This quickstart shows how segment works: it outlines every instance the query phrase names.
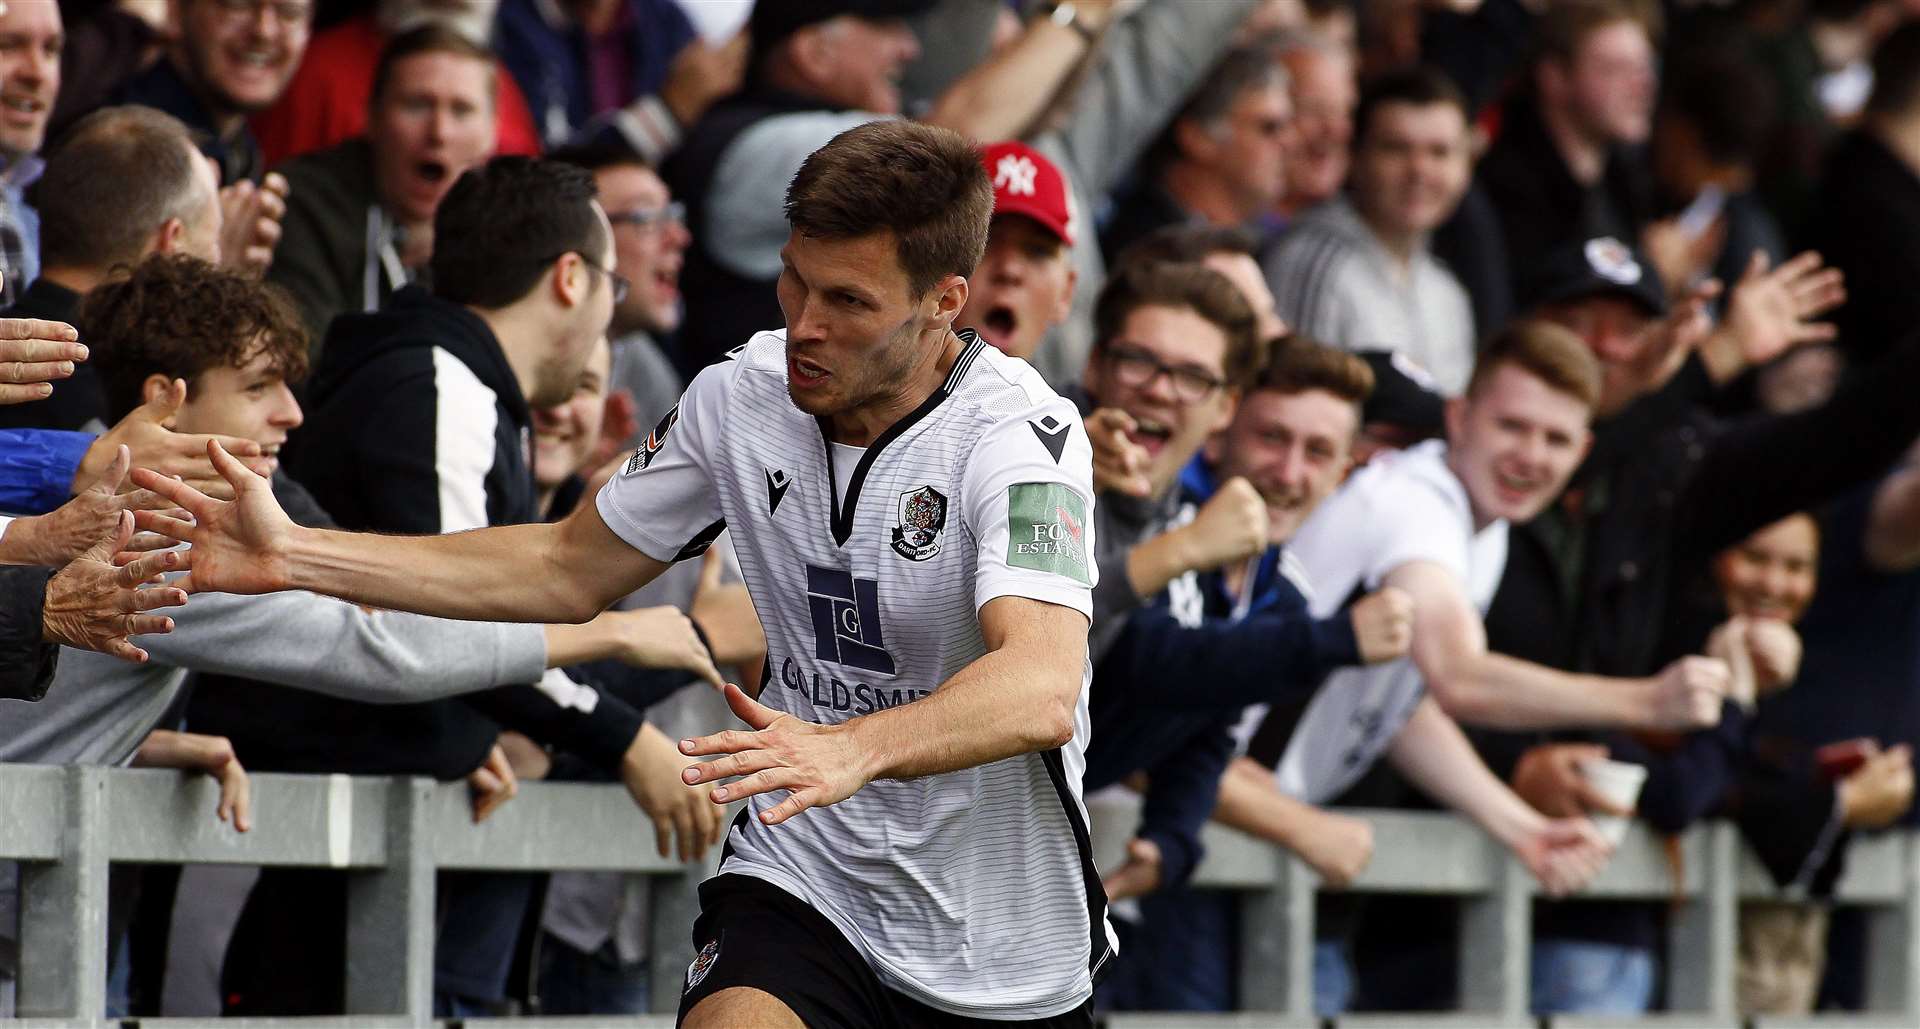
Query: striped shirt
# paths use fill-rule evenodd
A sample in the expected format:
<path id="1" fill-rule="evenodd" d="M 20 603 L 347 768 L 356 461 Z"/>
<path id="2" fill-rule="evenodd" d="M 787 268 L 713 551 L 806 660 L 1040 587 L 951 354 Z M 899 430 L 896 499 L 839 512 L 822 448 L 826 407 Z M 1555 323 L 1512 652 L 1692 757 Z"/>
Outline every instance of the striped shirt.
<path id="1" fill-rule="evenodd" d="M 1024 362 L 1004 356 L 970 334 L 941 389 L 860 453 L 844 492 L 836 483 L 835 453 L 817 420 L 790 403 L 783 332 L 764 332 L 704 372 L 597 501 L 605 523 L 630 544 L 660 561 L 693 556 L 725 525 L 732 527 L 739 563 L 767 635 L 769 675 L 760 702 L 808 721 L 829 724 L 923 698 L 987 652 L 976 612 L 995 597 L 1016 595 L 1091 613 L 1091 448 L 1076 412 Z M 1091 997 L 1091 976 L 1112 951 L 1100 882 L 1093 868 L 1080 787 L 1089 732 L 1086 686 L 1083 673 L 1073 741 L 1060 748 L 921 779 L 874 781 L 850 798 L 769 828 L 744 812 L 730 831 L 721 871 L 760 877 L 810 904 L 836 925 L 890 988 L 960 1016 L 1006 1020 L 1050 1017 L 1073 1009 Z M 749 802 L 754 816 L 785 797 L 778 792 Z"/>

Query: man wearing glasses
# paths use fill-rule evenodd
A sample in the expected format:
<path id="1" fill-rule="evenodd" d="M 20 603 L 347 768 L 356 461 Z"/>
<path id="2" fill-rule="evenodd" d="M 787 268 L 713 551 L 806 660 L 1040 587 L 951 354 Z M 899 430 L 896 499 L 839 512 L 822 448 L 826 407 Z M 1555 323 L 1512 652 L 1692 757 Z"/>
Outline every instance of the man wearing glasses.
<path id="1" fill-rule="evenodd" d="M 639 435 L 659 421 L 677 402 L 685 385 L 669 355 L 683 314 L 679 282 L 684 253 L 691 241 L 681 202 L 675 201 L 663 179 L 628 148 L 616 144 L 596 143 L 554 151 L 551 158 L 592 172 L 601 203 L 613 227 L 615 271 L 632 284 L 630 294 L 616 305 L 607 334 L 614 350 L 604 436 L 610 442 L 606 455 L 637 445 Z"/>
<path id="2" fill-rule="evenodd" d="M 283 177 L 268 174 L 261 149 L 248 124 L 249 117 L 272 106 L 285 91 L 303 57 L 311 31 L 314 5 L 310 0 L 180 0 L 174 5 L 179 29 L 167 45 L 165 58 L 123 85 L 113 102 L 154 107 L 178 118 L 190 129 L 198 146 L 218 167 L 225 227 L 221 263 L 258 275 L 271 264 L 289 189 Z"/>

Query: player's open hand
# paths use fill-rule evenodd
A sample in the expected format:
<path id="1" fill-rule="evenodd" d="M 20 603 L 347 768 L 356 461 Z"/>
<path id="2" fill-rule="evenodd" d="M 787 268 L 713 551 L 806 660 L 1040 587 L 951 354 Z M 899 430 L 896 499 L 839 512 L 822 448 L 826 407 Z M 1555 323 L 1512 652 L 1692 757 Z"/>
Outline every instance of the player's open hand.
<path id="1" fill-rule="evenodd" d="M 731 730 L 681 742 L 680 749 L 684 756 L 727 755 L 713 761 L 688 767 L 682 775 L 688 785 L 698 785 L 738 776 L 740 780 L 714 788 L 710 795 L 717 805 L 779 790 L 789 791 L 789 797 L 759 814 L 763 824 L 776 825 L 811 807 L 827 806 L 848 798 L 870 781 L 869 759 L 857 742 L 848 723 L 830 726 L 808 722 L 759 704 L 737 686 L 729 683 L 724 690 L 731 710 L 755 731 L 746 732 Z"/>
<path id="2" fill-rule="evenodd" d="M 290 588 L 288 553 L 295 527 L 276 502 L 269 483 L 228 454 L 218 442 L 209 442 L 208 451 L 211 462 L 235 492 L 236 500 L 214 500 L 190 485 L 141 467 L 132 473 L 135 483 L 168 499 L 191 515 L 191 522 L 157 510 L 136 512 L 139 528 L 192 546 L 192 573 L 177 584 L 189 593 L 223 592 L 241 594 L 264 594 Z"/>

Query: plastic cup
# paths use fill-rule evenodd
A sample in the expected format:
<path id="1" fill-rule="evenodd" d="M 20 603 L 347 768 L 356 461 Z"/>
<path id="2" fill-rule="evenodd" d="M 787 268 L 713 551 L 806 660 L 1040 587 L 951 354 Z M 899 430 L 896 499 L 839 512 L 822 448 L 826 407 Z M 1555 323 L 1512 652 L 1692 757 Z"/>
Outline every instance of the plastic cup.
<path id="1" fill-rule="evenodd" d="M 1596 759 L 1580 763 L 1580 772 L 1591 787 L 1620 808 L 1632 810 L 1636 807 L 1637 799 L 1647 777 L 1647 771 L 1643 766 L 1605 759 Z M 1630 819 L 1622 816 L 1595 813 L 1591 817 L 1601 835 L 1613 846 L 1618 846 L 1626 834 Z"/>

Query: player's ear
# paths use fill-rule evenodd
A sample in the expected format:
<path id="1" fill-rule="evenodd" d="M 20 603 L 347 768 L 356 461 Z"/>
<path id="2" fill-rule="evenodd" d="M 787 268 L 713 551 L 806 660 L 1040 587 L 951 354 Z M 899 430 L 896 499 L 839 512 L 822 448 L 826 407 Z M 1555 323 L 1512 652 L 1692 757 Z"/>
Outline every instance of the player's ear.
<path id="1" fill-rule="evenodd" d="M 949 275 L 937 283 L 929 292 L 923 309 L 925 314 L 924 329 L 948 329 L 965 305 L 969 294 L 969 284 L 963 276 Z"/>

